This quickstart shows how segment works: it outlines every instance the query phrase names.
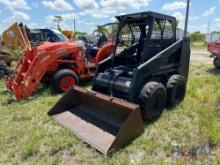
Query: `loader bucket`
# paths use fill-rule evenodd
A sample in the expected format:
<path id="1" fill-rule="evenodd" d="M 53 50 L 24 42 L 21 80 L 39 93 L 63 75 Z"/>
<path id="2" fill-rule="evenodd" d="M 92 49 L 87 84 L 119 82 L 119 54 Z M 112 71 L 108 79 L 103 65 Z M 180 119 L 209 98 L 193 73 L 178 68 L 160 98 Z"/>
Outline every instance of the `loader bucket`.
<path id="1" fill-rule="evenodd" d="M 106 154 L 114 150 L 121 148 L 143 132 L 143 123 L 139 107 L 138 105 L 129 103 L 123 100 L 112 98 L 108 96 L 98 93 L 94 92 L 76 86 L 65 94 L 47 114 L 51 116 L 62 125 L 72 130 L 74 134 L 103 153 Z"/>
<path id="2" fill-rule="evenodd" d="M 18 59 L 24 52 L 25 51 L 31 48 L 31 46 L 30 42 L 28 38 L 27 32 L 25 27 L 20 27 L 18 23 L 15 23 L 12 25 L 6 30 L 2 33 L 2 46 L 0 47 L 0 51 L 5 53 L 11 56 L 10 58 L 14 59 Z"/>

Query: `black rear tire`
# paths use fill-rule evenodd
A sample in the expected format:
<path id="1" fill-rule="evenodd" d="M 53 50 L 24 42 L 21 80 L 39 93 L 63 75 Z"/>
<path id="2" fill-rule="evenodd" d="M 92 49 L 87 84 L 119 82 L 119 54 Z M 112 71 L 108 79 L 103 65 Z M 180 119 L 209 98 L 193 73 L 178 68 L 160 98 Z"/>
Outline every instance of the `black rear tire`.
<path id="1" fill-rule="evenodd" d="M 213 61 L 213 64 L 216 69 L 220 69 L 220 57 L 218 57 L 216 56 Z"/>
<path id="2" fill-rule="evenodd" d="M 52 90 L 56 93 L 60 93 L 67 92 L 65 91 L 61 88 L 60 84 L 64 77 L 68 76 L 69 78 L 71 77 L 75 82 L 74 86 L 75 85 L 77 85 L 79 80 L 79 78 L 75 72 L 69 69 L 63 69 L 58 71 L 53 75 L 52 80 Z"/>
<path id="3" fill-rule="evenodd" d="M 139 96 L 141 103 L 140 108 L 141 106 L 142 115 L 144 120 L 151 120 L 149 121 L 155 120 L 160 117 L 165 107 L 166 103 L 166 90 L 163 84 L 155 82 L 150 82 L 146 84 L 142 89 Z"/>
<path id="4" fill-rule="evenodd" d="M 167 104 L 169 107 L 173 107 L 177 105 L 184 100 L 186 91 L 186 81 L 184 77 L 179 75 L 174 75 L 170 77 L 167 83 L 166 89 L 167 91 Z"/>

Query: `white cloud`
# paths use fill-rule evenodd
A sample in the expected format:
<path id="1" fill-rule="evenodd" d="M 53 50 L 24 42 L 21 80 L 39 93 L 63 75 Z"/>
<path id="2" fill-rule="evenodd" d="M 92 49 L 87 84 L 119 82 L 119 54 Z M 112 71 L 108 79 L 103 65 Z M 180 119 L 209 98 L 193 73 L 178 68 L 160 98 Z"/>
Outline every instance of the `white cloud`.
<path id="1" fill-rule="evenodd" d="M 8 18 L 10 19 L 18 22 L 21 21 L 26 21 L 30 20 L 31 17 L 27 14 L 23 12 L 19 11 L 14 11 L 13 15 L 10 17 Z"/>
<path id="2" fill-rule="evenodd" d="M 67 2 L 64 0 L 55 0 L 53 1 L 43 0 L 42 3 L 44 6 L 54 10 L 61 11 L 68 11 L 73 10 L 73 9 L 72 5 Z"/>
<path id="3" fill-rule="evenodd" d="M 84 9 L 88 9 L 89 8 L 90 9 L 99 8 L 99 7 L 98 3 L 94 0 L 74 0 L 74 4 L 75 3 L 77 7 Z"/>
<path id="4" fill-rule="evenodd" d="M 6 7 L 12 10 L 19 9 L 31 9 L 28 5 L 28 4 L 26 0 L 0 0 L 0 3 L 4 4 Z"/>
<path id="5" fill-rule="evenodd" d="M 152 0 L 119 0 L 121 1 L 117 0 L 101 0 L 100 3 L 102 7 L 105 7 L 117 9 L 124 9 L 129 7 L 139 9 L 140 7 L 147 6 L 150 4 L 148 3 Z"/>
<path id="6" fill-rule="evenodd" d="M 110 0 L 102 0 L 98 1 L 94 0 L 74 0 L 75 5 L 81 9 L 85 9 L 79 13 L 80 14 L 78 15 L 91 17 L 97 19 L 105 19 L 109 18 L 109 21 L 115 15 L 121 10 L 123 10 L 127 8 L 132 8 L 139 9 L 140 7 L 144 7 L 148 6 L 148 5 L 151 0 Z"/>
<path id="7" fill-rule="evenodd" d="M 13 15 L 10 16 L 2 21 L 3 25 L 6 26 L 6 27 L 15 22 L 22 22 L 29 21 L 31 18 L 29 15 L 23 12 L 19 11 L 15 11 L 14 10 Z"/>
<path id="8" fill-rule="evenodd" d="M 59 15 L 63 18 L 64 21 L 70 21 L 75 19 L 78 20 L 79 18 L 79 16 L 75 13 L 65 13 L 67 14 L 63 14 Z"/>
<path id="9" fill-rule="evenodd" d="M 197 16 L 190 16 L 189 19 L 189 20 L 193 21 L 191 20 L 197 20 L 201 17 Z"/>
<path id="10" fill-rule="evenodd" d="M 110 20 L 112 21 L 110 22 L 117 22 L 118 21 L 115 17 L 114 15 L 113 18 L 112 16 Z M 122 13 L 117 14 L 117 16 L 124 15 L 128 14 L 124 12 Z"/>
<path id="11" fill-rule="evenodd" d="M 182 9 L 186 8 L 186 2 L 184 2 L 178 1 L 180 2 L 176 1 L 172 3 L 165 3 L 163 7 L 161 8 L 164 10 L 175 10 Z"/>
<path id="12" fill-rule="evenodd" d="M 113 16 L 110 20 L 112 21 L 110 22 L 116 22 L 118 20 L 114 17 Z"/>
<path id="13" fill-rule="evenodd" d="M 207 32 L 207 24 L 200 24 L 199 26 L 197 25 L 193 25 L 189 26 L 189 30 L 190 32 L 199 31 L 205 33 Z"/>
<path id="14" fill-rule="evenodd" d="M 99 4 L 93 0 L 89 1 L 92 3 L 89 5 L 88 5 L 89 3 L 87 2 L 88 4 L 82 2 L 86 1 L 84 0 L 80 0 L 82 1 L 76 0 L 76 2 L 80 2 L 85 5 L 79 6 L 82 8 L 84 7 L 85 9 L 85 10 L 80 12 L 78 15 L 91 17 L 97 19 L 104 19 L 115 20 L 111 18 L 114 16 L 119 14 L 120 11 L 129 7 L 134 8 L 139 8 L 145 6 L 147 6 L 151 0 L 119 0 L 121 1 L 115 0 L 101 0 Z M 87 5 L 90 6 L 90 7 L 85 8 Z"/>
<path id="15" fill-rule="evenodd" d="M 214 14 L 214 13 L 216 9 L 216 7 L 214 6 L 205 11 L 203 15 L 201 16 L 208 16 Z"/>
<path id="16" fill-rule="evenodd" d="M 74 19 L 77 20 L 79 20 L 79 16 L 77 14 L 73 13 L 67 13 L 63 14 L 60 14 L 61 18 L 62 16 L 63 22 L 62 20 L 60 24 L 61 28 L 65 28 L 68 29 L 68 27 L 72 27 L 74 26 L 70 25 L 72 23 L 73 24 Z M 54 17 L 55 19 L 54 15 L 49 15 L 45 18 L 46 24 L 47 26 L 52 27 L 56 27 L 56 22 L 55 24 Z"/>
<path id="17" fill-rule="evenodd" d="M 123 13 L 119 13 L 118 16 L 124 15 L 128 14 L 124 12 Z"/>
<path id="18" fill-rule="evenodd" d="M 215 18 L 214 21 L 216 22 L 220 22 L 220 18 Z"/>
<path id="19" fill-rule="evenodd" d="M 109 17 L 117 14 L 117 10 L 110 8 L 105 8 L 101 9 L 91 9 L 85 10 L 82 12 L 80 12 L 80 15 L 83 16 L 88 16 L 98 19 L 109 18 Z"/>
<path id="20" fill-rule="evenodd" d="M 180 12 L 176 12 L 172 15 L 178 19 L 176 20 L 178 20 L 182 22 L 184 19 L 184 15 Z"/>
<path id="21" fill-rule="evenodd" d="M 77 21 L 77 24 L 81 26 L 87 25 L 85 26 L 95 26 L 95 23 L 94 22 L 83 19 L 81 19 Z"/>
<path id="22" fill-rule="evenodd" d="M 84 22 L 83 24 L 87 26 L 95 26 L 95 23 L 93 22 Z"/>
<path id="23" fill-rule="evenodd" d="M 28 27 L 31 29 L 39 28 L 39 27 L 38 23 L 32 22 L 28 24 Z"/>
<path id="24" fill-rule="evenodd" d="M 12 15 L 9 16 L 5 18 L 0 20 L 0 36 L 4 30 L 5 31 L 10 25 L 11 25 L 16 22 L 24 22 L 30 20 L 31 17 L 27 14 L 23 12 L 17 11 L 13 11 Z M 2 12 L 1 9 L 0 12 Z"/>
<path id="25" fill-rule="evenodd" d="M 215 31 L 218 31 L 220 28 L 220 22 L 215 22 L 217 23 L 213 24 L 208 28 L 208 24 L 204 23 L 206 24 L 201 24 L 197 25 L 193 24 L 194 25 L 189 26 L 189 29 L 191 32 L 198 31 L 205 33 L 207 33 L 209 28 L 209 32 Z"/>
<path id="26" fill-rule="evenodd" d="M 39 6 L 39 3 L 35 2 L 32 2 L 31 5 L 36 8 L 40 7 Z"/>
<path id="27" fill-rule="evenodd" d="M 50 24 L 55 25 L 56 23 L 54 20 L 54 16 L 53 15 L 49 15 L 46 17 L 45 18 L 46 25 L 52 25 Z"/>

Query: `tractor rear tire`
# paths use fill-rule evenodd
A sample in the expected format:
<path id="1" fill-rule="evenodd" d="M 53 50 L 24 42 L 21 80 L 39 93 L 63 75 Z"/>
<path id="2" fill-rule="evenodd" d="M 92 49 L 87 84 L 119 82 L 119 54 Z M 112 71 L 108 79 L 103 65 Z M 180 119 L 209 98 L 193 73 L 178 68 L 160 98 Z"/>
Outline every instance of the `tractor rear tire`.
<path id="1" fill-rule="evenodd" d="M 215 56 L 214 61 L 213 59 L 213 64 L 216 69 L 220 69 L 220 57 Z"/>
<path id="2" fill-rule="evenodd" d="M 62 93 L 66 92 L 73 86 L 78 84 L 79 78 L 75 72 L 69 69 L 64 69 L 57 71 L 52 78 L 52 88 L 55 93 Z"/>
<path id="3" fill-rule="evenodd" d="M 166 103 L 166 90 L 163 84 L 155 82 L 150 82 L 146 84 L 145 85 L 142 89 L 139 96 L 141 103 L 140 108 L 141 106 L 142 115 L 144 120 L 148 120 L 152 121 L 155 120 L 160 117 L 165 107 Z"/>
<path id="4" fill-rule="evenodd" d="M 170 77 L 167 83 L 166 89 L 167 91 L 167 104 L 169 107 L 173 107 L 177 105 L 184 100 L 186 91 L 186 81 L 184 77 L 179 75 L 174 75 Z"/>

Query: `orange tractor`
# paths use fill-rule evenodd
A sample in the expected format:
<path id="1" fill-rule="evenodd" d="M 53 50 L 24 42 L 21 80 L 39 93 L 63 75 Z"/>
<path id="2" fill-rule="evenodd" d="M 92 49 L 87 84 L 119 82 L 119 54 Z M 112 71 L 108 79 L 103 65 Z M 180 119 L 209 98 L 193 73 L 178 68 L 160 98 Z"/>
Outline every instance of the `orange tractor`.
<path id="1" fill-rule="evenodd" d="M 113 43 L 108 43 L 104 44 L 100 49 L 94 49 L 93 54 L 85 54 L 82 46 L 77 42 L 69 41 L 67 38 L 65 41 L 52 43 L 50 42 L 46 42 L 37 46 L 32 46 L 32 44 L 28 43 L 29 47 L 23 47 L 23 53 L 20 59 L 10 75 L 6 76 L 6 84 L 7 88 L 16 96 L 16 100 L 20 100 L 25 99 L 32 95 L 34 91 L 36 91 L 41 82 L 50 82 L 52 85 L 53 91 L 57 93 L 65 92 L 74 85 L 78 83 L 81 79 L 93 77 L 96 66 L 99 62 L 106 58 L 110 55 L 113 48 Z M 26 38 L 25 40 L 29 42 L 26 36 L 28 36 L 27 31 L 23 30 L 15 24 L 17 28 L 21 29 L 9 28 L 10 33 L 6 33 L 16 38 L 14 31 L 14 29 L 18 31 L 22 31 L 23 36 L 20 38 Z M 58 36 L 62 35 L 62 38 L 66 38 L 60 32 Z M 8 37 L 10 39 L 14 40 L 12 37 Z M 23 40 L 17 40 L 21 42 Z"/>

